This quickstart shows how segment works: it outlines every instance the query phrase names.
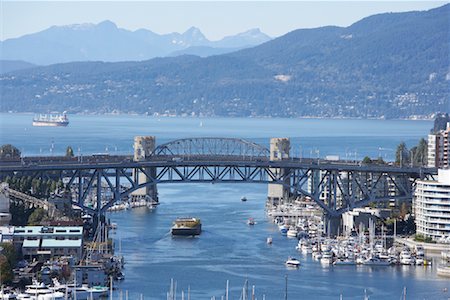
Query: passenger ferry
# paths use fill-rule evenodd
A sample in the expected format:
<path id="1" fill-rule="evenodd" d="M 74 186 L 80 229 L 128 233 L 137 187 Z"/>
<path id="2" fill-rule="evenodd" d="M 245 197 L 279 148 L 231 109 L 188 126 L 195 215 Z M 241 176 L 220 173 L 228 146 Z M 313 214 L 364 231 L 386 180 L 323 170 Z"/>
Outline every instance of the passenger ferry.
<path id="1" fill-rule="evenodd" d="M 173 223 L 171 230 L 172 235 L 191 236 L 200 235 L 201 231 L 201 223 L 200 219 L 196 218 L 177 218 Z"/>
<path id="2" fill-rule="evenodd" d="M 62 113 L 64 114 L 58 114 L 54 115 L 50 114 L 49 115 L 45 114 L 41 114 L 34 117 L 32 125 L 35 126 L 48 126 L 63 127 L 68 126 L 69 122 L 66 111 Z"/>

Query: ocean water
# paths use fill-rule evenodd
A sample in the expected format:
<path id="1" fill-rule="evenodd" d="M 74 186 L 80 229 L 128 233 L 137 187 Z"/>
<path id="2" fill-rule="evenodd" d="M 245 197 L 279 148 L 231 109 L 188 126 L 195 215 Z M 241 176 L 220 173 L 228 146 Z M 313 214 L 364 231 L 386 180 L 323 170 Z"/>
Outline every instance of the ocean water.
<path id="1" fill-rule="evenodd" d="M 261 184 L 178 184 L 158 185 L 160 204 L 156 210 L 150 211 L 144 208 L 107 214 L 109 218 L 119 226 L 114 235 L 117 250 L 125 256 L 125 280 L 117 285 L 113 299 L 118 299 L 128 291 L 130 299 L 140 299 L 141 293 L 145 299 L 165 299 L 172 278 L 177 282 L 178 300 L 190 287 L 191 299 L 220 299 L 225 293 L 226 280 L 230 281 L 230 299 L 239 300 L 245 280 L 255 287 L 257 299 L 284 300 L 286 274 L 288 285 L 288 299 L 340 299 L 363 299 L 365 291 L 373 299 L 399 299 L 405 286 L 407 290 L 407 299 L 449 299 L 450 281 L 436 276 L 435 267 L 378 267 L 356 266 L 326 267 L 295 251 L 296 240 L 280 236 L 277 228 L 265 216 L 264 207 L 268 186 Z M 245 138 L 268 146 L 270 137 L 290 137 L 293 154 L 313 157 L 331 155 L 362 158 L 367 155 L 393 160 L 397 143 L 404 141 L 410 147 L 416 144 L 421 137 L 426 137 L 433 123 L 428 121 L 340 120 L 314 119 L 163 118 L 139 116 L 70 116 L 70 125 L 65 128 L 31 127 L 32 114 L 0 114 L 0 144 L 10 143 L 15 145 L 26 155 L 64 154 L 66 146 L 71 145 L 76 153 L 86 154 L 104 152 L 125 154 L 132 152 L 133 136 L 138 135 L 155 135 L 159 144 L 178 138 L 208 136 Z M 180 216 L 193 216 L 201 218 L 204 232 L 196 238 L 172 238 L 169 232 L 173 220 Z M 303 265 L 297 270 L 285 269 L 284 262 L 289 255 L 295 255 Z M 258 223 L 251 227 L 245 223 L 250 216 Z M 273 245 L 266 245 L 267 236 L 273 236 Z M 247 196 L 248 202 L 240 202 L 241 196 Z"/>

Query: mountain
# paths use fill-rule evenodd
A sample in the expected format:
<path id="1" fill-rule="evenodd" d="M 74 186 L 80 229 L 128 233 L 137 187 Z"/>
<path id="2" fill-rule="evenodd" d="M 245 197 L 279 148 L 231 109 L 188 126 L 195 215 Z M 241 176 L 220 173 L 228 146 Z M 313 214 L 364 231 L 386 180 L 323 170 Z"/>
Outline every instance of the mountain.
<path id="1" fill-rule="evenodd" d="M 173 52 L 168 56 L 189 55 L 196 55 L 202 57 L 208 57 L 208 56 L 224 54 L 234 52 L 243 49 L 252 47 L 264 43 L 272 39 L 270 37 L 262 32 L 257 28 L 255 28 L 239 34 L 231 36 L 227 36 L 222 39 L 218 41 L 210 42 L 202 46 L 194 46 Z"/>
<path id="2" fill-rule="evenodd" d="M 233 52 L 243 49 L 241 48 L 218 48 L 206 46 L 194 46 L 182 50 L 174 51 L 167 56 L 193 55 L 202 57 L 206 57 L 214 55 L 219 55 Z"/>
<path id="3" fill-rule="evenodd" d="M 450 4 L 438 8 L 423 12 L 390 13 L 371 16 L 344 28 L 332 26 L 310 29 L 299 29 L 255 47 L 241 50 L 231 53 L 203 58 L 189 55 L 153 59 L 140 62 L 124 62 L 116 63 L 90 62 L 59 64 L 0 75 L 2 111 L 43 111 L 66 110 L 70 112 L 106 113 L 115 111 L 154 114 L 223 116 L 327 117 L 407 118 L 413 116 L 428 116 L 439 111 L 450 112 L 450 61 L 449 24 Z"/>
<path id="4" fill-rule="evenodd" d="M 0 60 L 0 74 L 1 74 L 18 70 L 26 69 L 31 68 L 37 66 L 35 65 L 24 61 L 4 60 Z"/>
<path id="5" fill-rule="evenodd" d="M 228 36 L 224 37 L 222 40 L 218 41 L 212 43 L 212 46 L 216 48 L 245 48 L 265 43 L 271 39 L 270 37 L 262 32 L 258 28 L 254 28 L 242 33 L 236 34 L 238 35 Z"/>
<path id="6" fill-rule="evenodd" d="M 239 49 L 258 45 L 271 39 L 266 34 L 254 29 L 234 36 L 230 36 L 218 41 L 209 41 L 198 28 L 192 27 L 183 33 L 173 33 L 160 35 L 145 29 L 131 31 L 119 28 L 112 21 L 105 21 L 98 24 L 78 24 L 63 26 L 53 26 L 43 31 L 13 39 L 8 39 L 0 43 L 2 50 L 1 59 L 8 60 L 22 60 L 41 65 L 78 61 L 105 61 L 109 62 L 128 61 L 141 61 L 156 57 L 162 57 L 172 55 L 177 51 L 182 51 L 191 47 L 206 47 L 205 49 L 215 48 L 210 52 L 213 54 L 230 52 L 229 48 Z M 203 51 L 203 56 L 209 56 L 207 52 Z"/>

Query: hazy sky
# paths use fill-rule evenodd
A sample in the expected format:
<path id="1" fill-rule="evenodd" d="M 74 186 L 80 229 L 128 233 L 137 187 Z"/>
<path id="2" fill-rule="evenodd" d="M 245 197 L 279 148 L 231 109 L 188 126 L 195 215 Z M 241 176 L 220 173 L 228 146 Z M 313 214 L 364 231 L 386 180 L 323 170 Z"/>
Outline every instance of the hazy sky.
<path id="1" fill-rule="evenodd" d="M 319 2 L 315 1 L 292 1 L 286 2 L 264 1 L 223 1 L 219 2 L 205 1 L 142 1 L 138 2 L 118 1 L 37 1 L 0 0 L 1 19 L 0 40 L 17 37 L 43 30 L 53 25 L 64 25 L 78 23 L 97 23 L 107 19 L 116 23 L 119 27 L 134 30 L 140 28 L 145 28 L 160 34 L 172 32 L 183 32 L 193 25 L 199 28 L 209 40 L 217 40 L 227 35 L 231 35 L 253 28 L 258 28 L 273 37 L 279 36 L 295 29 L 317 27 L 329 25 L 347 26 L 369 15 L 386 12 L 396 12 L 416 10 L 425 10 L 443 5 L 449 2 L 437 1 L 400 1 L 396 2 L 384 1 L 350 1 L 346 2 L 338 1 Z"/>

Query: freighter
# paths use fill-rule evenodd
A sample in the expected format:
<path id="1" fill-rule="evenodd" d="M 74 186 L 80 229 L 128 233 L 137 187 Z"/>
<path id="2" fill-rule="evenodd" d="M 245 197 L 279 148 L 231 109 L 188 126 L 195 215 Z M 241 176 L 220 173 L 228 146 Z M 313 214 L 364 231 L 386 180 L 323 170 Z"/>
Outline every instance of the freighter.
<path id="1" fill-rule="evenodd" d="M 63 114 L 51 115 L 52 114 L 46 115 L 48 114 L 41 115 L 43 114 L 34 117 L 32 125 L 35 126 L 61 126 L 66 127 L 69 123 L 69 121 L 66 112 L 63 112 Z"/>
<path id="2" fill-rule="evenodd" d="M 172 235 L 192 236 L 199 235 L 201 232 L 201 224 L 200 219 L 196 218 L 177 218 L 174 222 L 171 231 Z"/>

